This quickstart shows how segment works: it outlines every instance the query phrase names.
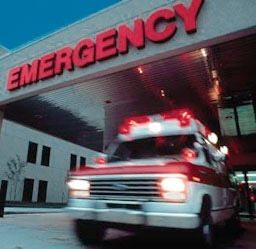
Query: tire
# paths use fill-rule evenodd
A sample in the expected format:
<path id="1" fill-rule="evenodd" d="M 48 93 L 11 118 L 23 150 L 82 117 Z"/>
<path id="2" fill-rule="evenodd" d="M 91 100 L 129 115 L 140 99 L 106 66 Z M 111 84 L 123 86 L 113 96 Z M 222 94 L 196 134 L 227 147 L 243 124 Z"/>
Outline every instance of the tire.
<path id="1" fill-rule="evenodd" d="M 105 233 L 105 229 L 99 225 L 83 220 L 75 220 L 75 233 L 80 242 L 85 245 L 89 244 L 93 244 L 101 242 L 103 240 Z"/>
<path id="2" fill-rule="evenodd" d="M 202 248 L 214 248 L 215 242 L 215 231 L 213 222 L 211 216 L 211 203 L 210 198 L 206 196 L 203 200 L 203 201 L 200 214 L 200 225 L 197 231 L 199 238 L 200 245 L 202 245 Z"/>
<path id="3" fill-rule="evenodd" d="M 215 242 L 215 238 L 214 227 L 211 221 L 206 223 L 202 224 L 201 225 L 198 230 L 199 234 L 199 241 L 201 246 L 202 244 L 202 248 L 208 249 L 213 248 L 214 248 Z"/>

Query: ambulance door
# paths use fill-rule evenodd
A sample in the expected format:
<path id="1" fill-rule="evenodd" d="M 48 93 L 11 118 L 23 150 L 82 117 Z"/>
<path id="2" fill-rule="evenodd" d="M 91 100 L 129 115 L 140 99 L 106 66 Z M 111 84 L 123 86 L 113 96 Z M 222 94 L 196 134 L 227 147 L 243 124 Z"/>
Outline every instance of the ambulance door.
<path id="1" fill-rule="evenodd" d="M 225 208 L 227 205 L 226 192 L 224 187 L 223 189 L 223 174 L 221 169 L 217 164 L 214 157 L 214 148 L 210 145 L 207 142 L 204 146 L 204 151 L 206 159 L 208 166 L 209 167 L 213 170 L 211 175 L 209 176 L 211 180 L 210 190 L 210 194 L 213 200 L 212 206 L 213 210 L 219 210 Z"/>

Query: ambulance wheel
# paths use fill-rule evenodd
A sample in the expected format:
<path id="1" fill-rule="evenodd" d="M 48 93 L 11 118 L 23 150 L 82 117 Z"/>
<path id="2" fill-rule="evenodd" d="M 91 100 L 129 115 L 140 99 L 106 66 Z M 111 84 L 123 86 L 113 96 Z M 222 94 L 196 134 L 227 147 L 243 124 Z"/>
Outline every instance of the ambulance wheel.
<path id="1" fill-rule="evenodd" d="M 211 203 L 209 197 L 208 199 L 206 198 L 203 203 L 202 206 L 200 214 L 201 221 L 200 219 L 200 225 L 198 229 L 199 241 L 203 248 L 213 248 L 215 243 L 215 235 L 213 222 L 211 216 Z"/>
<path id="2" fill-rule="evenodd" d="M 204 249 L 209 249 L 214 247 L 214 228 L 211 222 L 207 223 L 205 223 L 200 226 L 199 231 L 199 235 L 200 243 Z"/>
<path id="3" fill-rule="evenodd" d="M 105 229 L 99 225 L 93 224 L 90 222 L 83 220 L 79 220 L 79 219 L 75 221 L 75 233 L 81 243 L 85 245 L 89 244 L 93 244 L 101 242 L 103 240 L 105 233 Z"/>

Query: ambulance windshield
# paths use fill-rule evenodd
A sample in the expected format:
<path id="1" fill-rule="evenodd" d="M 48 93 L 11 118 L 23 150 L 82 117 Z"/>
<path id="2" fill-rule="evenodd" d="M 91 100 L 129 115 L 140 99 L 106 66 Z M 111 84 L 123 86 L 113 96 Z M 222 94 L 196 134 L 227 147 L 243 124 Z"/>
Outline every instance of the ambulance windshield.
<path id="1" fill-rule="evenodd" d="M 178 135 L 172 136 L 152 137 L 123 142 L 118 145 L 114 153 L 110 156 L 108 161 L 111 162 L 120 161 L 124 161 L 134 159 L 143 159 L 152 158 L 167 157 L 171 157 L 175 155 L 180 155 L 183 148 L 189 148 L 194 149 L 193 143 L 195 142 L 195 135 Z"/>

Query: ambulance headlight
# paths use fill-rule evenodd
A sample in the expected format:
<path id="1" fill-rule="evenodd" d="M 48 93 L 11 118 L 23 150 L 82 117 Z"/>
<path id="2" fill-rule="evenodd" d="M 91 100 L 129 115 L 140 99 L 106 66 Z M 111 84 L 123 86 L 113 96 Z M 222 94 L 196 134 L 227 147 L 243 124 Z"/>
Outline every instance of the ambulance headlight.
<path id="1" fill-rule="evenodd" d="M 89 197 L 90 184 L 88 180 L 72 179 L 67 182 L 67 183 L 69 190 L 69 194 L 70 198 L 85 198 Z"/>
<path id="2" fill-rule="evenodd" d="M 187 180 L 186 176 L 180 175 L 174 175 L 174 176 L 163 178 L 160 183 L 162 197 L 167 200 L 171 202 L 184 202 L 186 201 L 187 193 Z"/>

